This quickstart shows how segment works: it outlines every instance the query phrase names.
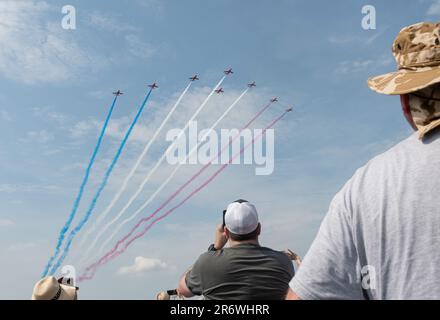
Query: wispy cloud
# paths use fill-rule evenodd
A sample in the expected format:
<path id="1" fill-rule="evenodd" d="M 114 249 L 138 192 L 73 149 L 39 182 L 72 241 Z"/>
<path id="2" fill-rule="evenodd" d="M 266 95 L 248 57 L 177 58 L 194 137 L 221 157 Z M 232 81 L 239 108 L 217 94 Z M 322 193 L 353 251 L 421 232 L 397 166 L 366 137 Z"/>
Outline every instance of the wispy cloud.
<path id="1" fill-rule="evenodd" d="M 155 13 L 162 13 L 164 9 L 164 2 L 159 0 L 137 0 L 138 5 L 150 11 L 152 11 Z"/>
<path id="2" fill-rule="evenodd" d="M 8 122 L 12 121 L 12 117 L 9 112 L 8 112 L 5 110 L 0 110 L 0 119 L 4 120 L 2 121 L 6 121 Z"/>
<path id="3" fill-rule="evenodd" d="M 15 222 L 9 219 L 0 219 L 0 227 L 10 227 L 15 225 Z"/>
<path id="4" fill-rule="evenodd" d="M 95 120 L 84 120 L 80 121 L 75 124 L 69 129 L 70 133 L 70 136 L 75 139 L 81 138 L 85 136 L 95 129 L 98 130 L 99 124 L 99 122 Z"/>
<path id="5" fill-rule="evenodd" d="M 28 84 L 39 83 L 51 83 L 69 80 L 76 78 L 84 71 L 94 70 L 105 64 L 105 58 L 96 56 L 89 52 L 85 52 L 70 33 L 61 28 L 59 21 L 49 19 L 52 8 L 47 2 L 30 0 L 17 1 L 8 0 L 0 2 L 0 40 L 2 44 L 0 48 L 0 72 L 4 77 Z"/>
<path id="6" fill-rule="evenodd" d="M 0 193 L 6 193 L 27 192 L 31 193 L 36 192 L 50 192 L 54 191 L 59 190 L 59 187 L 51 185 L 28 184 L 0 184 Z"/>
<path id="7" fill-rule="evenodd" d="M 134 56 L 139 58 L 146 59 L 150 58 L 155 54 L 156 50 L 153 46 L 148 43 L 140 38 L 139 36 L 132 34 L 125 36 L 125 38 L 128 48 L 129 52 Z"/>
<path id="8" fill-rule="evenodd" d="M 66 124 L 69 119 L 69 116 L 63 113 L 57 112 L 50 109 L 52 108 L 46 107 L 36 107 L 32 108 L 34 115 L 47 121 L 50 121 L 55 122 L 60 125 L 62 125 Z"/>
<path id="9" fill-rule="evenodd" d="M 22 142 L 27 143 L 34 143 L 45 144 L 53 140 L 54 140 L 54 135 L 46 130 L 42 129 L 44 130 L 34 131 L 29 131 L 27 132 L 25 137 L 19 140 Z"/>
<path id="10" fill-rule="evenodd" d="M 7 249 L 8 252 L 13 253 L 20 253 L 27 252 L 31 250 L 33 250 L 37 247 L 37 243 L 33 242 L 25 242 L 23 243 L 18 243 L 10 245 Z"/>
<path id="11" fill-rule="evenodd" d="M 435 0 L 430 6 L 427 11 L 426 14 L 432 16 L 436 15 L 440 15 L 440 0 Z"/>
<path id="12" fill-rule="evenodd" d="M 348 61 L 343 61 L 338 64 L 335 69 L 335 73 L 339 74 L 343 74 L 363 72 L 374 69 L 391 65 L 393 61 L 391 57 L 381 57 L 377 59 L 354 60 Z"/>
<path id="13" fill-rule="evenodd" d="M 364 31 L 366 35 L 368 31 L 368 36 L 360 36 L 359 34 L 344 34 L 332 35 L 327 38 L 328 42 L 337 45 L 351 45 L 355 43 L 362 46 L 368 46 L 374 43 L 378 38 L 384 34 L 388 27 L 384 26 L 380 30 L 370 31 L 372 30 Z"/>
<path id="14" fill-rule="evenodd" d="M 141 256 L 137 256 L 139 257 L 136 257 L 133 265 L 120 268 L 117 273 L 120 275 L 132 274 L 136 274 L 144 272 L 157 270 L 166 269 L 168 268 L 168 265 L 164 262 L 159 259 L 153 258 L 146 258 Z"/>
<path id="15" fill-rule="evenodd" d="M 138 28 L 123 22 L 119 20 L 113 16 L 107 15 L 101 12 L 96 11 L 88 15 L 88 21 L 90 25 L 94 26 L 106 31 L 116 32 L 137 31 Z"/>

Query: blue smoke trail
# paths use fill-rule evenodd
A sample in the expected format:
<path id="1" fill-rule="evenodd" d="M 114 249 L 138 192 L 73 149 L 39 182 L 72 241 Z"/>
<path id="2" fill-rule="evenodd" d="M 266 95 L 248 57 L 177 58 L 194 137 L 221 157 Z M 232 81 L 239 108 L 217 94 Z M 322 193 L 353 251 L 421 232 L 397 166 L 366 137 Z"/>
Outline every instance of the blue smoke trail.
<path id="1" fill-rule="evenodd" d="M 75 228 L 71 231 L 69 235 L 62 255 L 50 271 L 50 275 L 53 275 L 60 266 L 69 253 L 70 247 L 75 236 L 82 228 L 87 222 L 91 216 L 99 197 L 106 186 L 109 178 L 116 164 L 127 141 L 144 108 L 150 96 L 152 89 L 150 89 L 137 113 L 118 149 L 114 158 L 106 172 L 104 178 L 101 183 L 84 217 Z"/>
<path id="2" fill-rule="evenodd" d="M 99 136 L 98 141 L 93 151 L 92 157 L 91 157 L 78 193 L 73 205 L 73 207 L 65 224 L 60 231 L 55 250 L 54 254 L 50 258 L 41 276 L 44 277 L 47 275 L 49 269 L 59 253 L 64 239 L 67 232 L 74 218 L 79 206 L 85 187 L 89 179 L 89 176 L 96 157 L 102 142 L 105 131 L 107 127 L 115 106 L 118 97 L 115 96 L 104 123 Z"/>

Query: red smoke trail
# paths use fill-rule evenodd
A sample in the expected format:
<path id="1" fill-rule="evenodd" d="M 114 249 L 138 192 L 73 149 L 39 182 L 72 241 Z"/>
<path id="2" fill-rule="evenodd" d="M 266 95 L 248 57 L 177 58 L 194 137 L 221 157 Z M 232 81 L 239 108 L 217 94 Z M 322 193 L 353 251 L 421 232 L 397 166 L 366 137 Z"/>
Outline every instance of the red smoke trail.
<path id="1" fill-rule="evenodd" d="M 188 200 L 200 191 L 216 178 L 224 169 L 238 157 L 257 140 L 261 138 L 267 130 L 273 126 L 285 116 L 289 111 L 285 111 L 282 115 L 273 120 L 258 136 L 253 138 L 252 141 L 245 146 L 229 160 L 229 162 L 223 165 L 198 187 L 180 202 L 175 206 L 154 220 L 125 244 L 123 248 L 117 251 L 118 247 L 122 242 L 118 241 L 117 245 L 100 259 L 98 261 L 86 268 L 85 272 L 79 279 L 79 281 L 90 280 L 94 277 L 98 267 L 102 266 L 125 252 L 128 247 L 136 240 L 141 237 L 156 223 L 171 214 L 172 212 L 180 207 Z M 149 217 L 141 219 L 137 225 L 138 226 L 142 223 L 149 220 L 154 215 L 150 215 Z M 124 242 L 130 235 L 124 237 Z M 91 271 L 90 275 L 86 274 Z"/>

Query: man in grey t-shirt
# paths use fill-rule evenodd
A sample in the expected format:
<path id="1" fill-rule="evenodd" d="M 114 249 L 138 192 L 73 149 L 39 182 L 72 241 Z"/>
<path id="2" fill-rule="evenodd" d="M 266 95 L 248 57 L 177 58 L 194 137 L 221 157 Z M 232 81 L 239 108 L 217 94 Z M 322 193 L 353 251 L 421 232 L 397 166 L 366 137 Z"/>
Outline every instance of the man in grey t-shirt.
<path id="1" fill-rule="evenodd" d="M 438 195 L 440 186 L 440 24 L 420 23 L 401 30 L 393 45 L 393 51 L 400 71 L 370 79 L 369 86 L 378 93 L 400 95 L 404 114 L 411 125 L 418 132 L 381 155 L 373 159 L 365 166 L 359 169 L 334 198 L 316 237 L 291 285 L 288 299 L 440 299 L 440 258 L 438 252 L 440 245 L 440 211 Z"/>
<path id="2" fill-rule="evenodd" d="M 255 207 L 245 200 L 239 200 L 230 204 L 224 213 L 224 223 L 217 228 L 215 244 L 211 245 L 207 252 L 201 255 L 194 265 L 182 278 L 179 284 L 178 293 L 186 297 L 190 297 L 194 295 L 203 295 L 206 299 L 221 300 L 229 300 L 284 299 L 288 291 L 289 283 L 294 275 L 294 269 L 290 258 L 286 253 L 273 250 L 259 245 L 258 238 L 261 231 L 261 227 Z M 230 246 L 226 249 L 224 247 L 228 241 Z M 297 258 L 293 254 L 292 259 Z"/>

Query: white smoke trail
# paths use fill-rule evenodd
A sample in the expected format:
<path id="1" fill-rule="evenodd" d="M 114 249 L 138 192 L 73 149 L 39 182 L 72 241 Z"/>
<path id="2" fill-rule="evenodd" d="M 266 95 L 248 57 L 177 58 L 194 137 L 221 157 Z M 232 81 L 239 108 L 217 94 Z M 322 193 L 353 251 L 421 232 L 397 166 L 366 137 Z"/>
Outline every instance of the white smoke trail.
<path id="1" fill-rule="evenodd" d="M 103 244 L 98 252 L 99 255 L 103 251 L 105 247 L 117 234 L 120 229 L 129 222 L 135 218 L 141 212 L 146 208 L 171 180 L 175 175 L 184 162 L 185 163 L 198 148 L 203 141 L 208 137 L 211 132 L 224 118 L 236 105 L 243 97 L 247 93 L 249 89 L 245 89 L 242 93 L 228 108 L 216 121 L 206 132 L 197 145 L 192 148 L 186 156 L 185 160 L 179 163 L 168 177 L 152 195 L 144 203 L 135 213 L 123 221 L 117 227 L 112 234 Z"/>
<path id="2" fill-rule="evenodd" d="M 91 233 L 92 233 L 107 216 L 117 202 L 120 198 L 123 193 L 126 189 L 131 179 L 137 170 L 139 166 L 144 159 L 150 148 L 163 128 L 179 105 L 181 101 L 191 86 L 192 82 L 190 82 L 185 89 L 181 94 L 172 108 L 157 130 L 155 132 L 145 147 L 127 176 L 125 178 L 120 188 L 104 211 L 100 214 L 95 222 L 84 235 L 80 243 L 80 247 L 83 247 Z"/>
<path id="3" fill-rule="evenodd" d="M 143 190 L 146 184 L 165 159 L 169 152 L 173 147 L 179 140 L 191 123 L 197 116 L 207 104 L 211 97 L 224 81 L 227 76 L 223 76 L 207 97 L 196 111 L 191 118 L 186 124 L 178 136 L 162 155 L 160 159 L 156 163 L 154 167 L 152 168 L 136 191 L 127 203 L 115 217 L 101 229 L 95 238 L 92 243 L 88 248 L 83 256 L 83 258 L 78 265 L 82 265 L 82 261 L 86 258 L 99 239 L 109 227 L 119 219 L 131 205 L 136 199 Z"/>

